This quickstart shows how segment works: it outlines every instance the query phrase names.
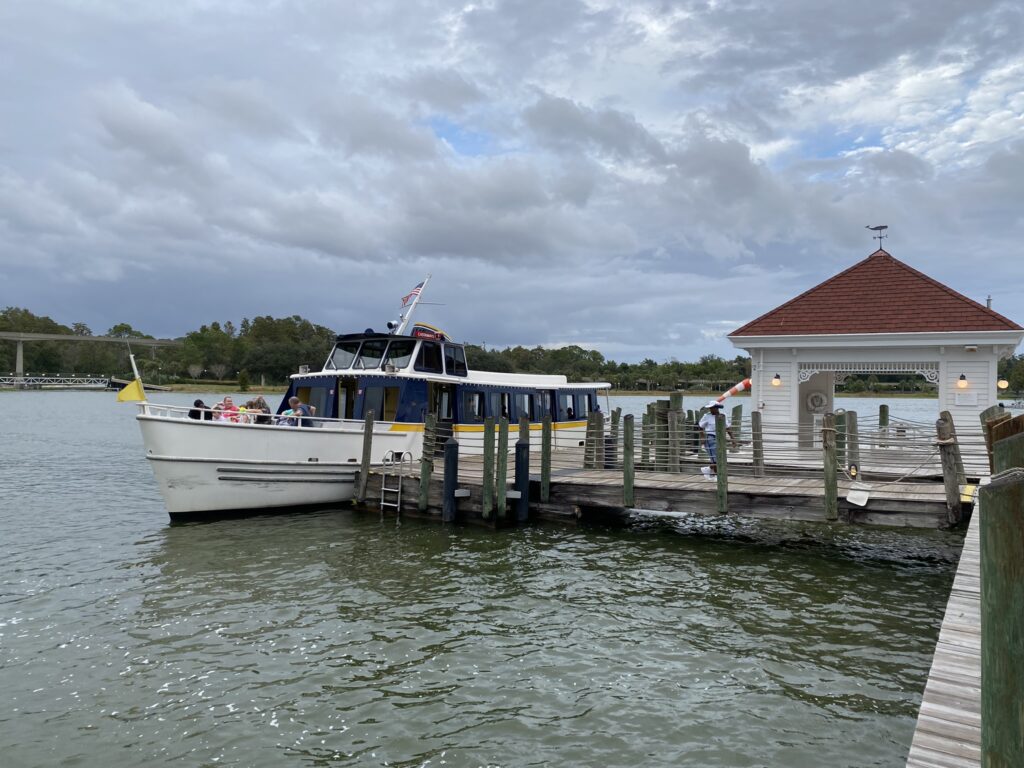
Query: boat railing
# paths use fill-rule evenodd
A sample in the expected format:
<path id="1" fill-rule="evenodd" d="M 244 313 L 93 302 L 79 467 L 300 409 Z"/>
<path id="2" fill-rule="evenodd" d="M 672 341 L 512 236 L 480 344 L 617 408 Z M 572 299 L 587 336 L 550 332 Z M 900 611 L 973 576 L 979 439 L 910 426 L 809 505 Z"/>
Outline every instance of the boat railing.
<path id="1" fill-rule="evenodd" d="M 164 419 L 181 420 L 189 422 L 236 427 L 284 427 L 295 428 L 297 419 L 302 421 L 302 428 L 316 428 L 349 431 L 362 431 L 364 427 L 364 420 L 321 417 L 293 417 L 280 414 L 269 414 L 252 411 L 226 411 L 182 405 L 167 405 L 144 402 L 139 404 L 139 415 Z M 199 420 L 189 415 L 197 412 L 200 416 Z"/>

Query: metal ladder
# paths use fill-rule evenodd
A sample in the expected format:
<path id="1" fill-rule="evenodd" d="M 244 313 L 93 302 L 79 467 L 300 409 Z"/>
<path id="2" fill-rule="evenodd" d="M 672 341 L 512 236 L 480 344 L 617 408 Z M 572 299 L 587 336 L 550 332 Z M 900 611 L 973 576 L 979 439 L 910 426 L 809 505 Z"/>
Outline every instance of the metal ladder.
<path id="1" fill-rule="evenodd" d="M 411 452 L 388 450 L 384 456 L 382 464 L 382 472 L 380 506 L 381 512 L 388 508 L 392 508 L 399 512 L 401 508 L 403 479 L 413 469 L 413 458 Z M 397 479 L 397 485 L 389 486 L 389 479 Z"/>

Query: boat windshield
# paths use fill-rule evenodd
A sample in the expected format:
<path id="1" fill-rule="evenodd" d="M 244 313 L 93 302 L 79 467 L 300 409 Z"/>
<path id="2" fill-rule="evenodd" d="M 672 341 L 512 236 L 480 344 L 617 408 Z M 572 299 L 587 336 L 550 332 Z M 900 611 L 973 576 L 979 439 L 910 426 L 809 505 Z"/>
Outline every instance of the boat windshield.
<path id="1" fill-rule="evenodd" d="M 398 369 L 403 369 L 407 367 L 411 361 L 416 342 L 412 340 L 394 340 L 389 345 L 385 361 L 386 365 L 391 365 Z"/>
<path id="2" fill-rule="evenodd" d="M 341 370 L 349 368 L 358 354 L 360 343 L 359 341 L 351 341 L 338 343 L 333 351 L 330 362 L 330 367 Z"/>
<path id="3" fill-rule="evenodd" d="M 375 369 L 379 368 L 389 341 L 385 339 L 373 339 L 363 342 L 361 352 L 355 362 L 354 367 L 360 369 Z"/>

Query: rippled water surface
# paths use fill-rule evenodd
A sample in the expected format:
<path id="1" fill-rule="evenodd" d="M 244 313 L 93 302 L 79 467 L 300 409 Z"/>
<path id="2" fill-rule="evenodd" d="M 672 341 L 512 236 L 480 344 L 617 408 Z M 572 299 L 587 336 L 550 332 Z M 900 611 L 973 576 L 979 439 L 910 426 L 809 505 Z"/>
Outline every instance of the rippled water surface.
<path id="1" fill-rule="evenodd" d="M 0 393 L 0 692 L 0 751 L 3 766 L 281 765 L 884 766 L 903 764 L 961 541 L 958 535 L 697 518 L 667 522 L 638 519 L 625 529 L 541 527 L 501 531 L 388 520 L 344 510 L 170 526 L 142 450 L 131 408 L 99 393 Z"/>

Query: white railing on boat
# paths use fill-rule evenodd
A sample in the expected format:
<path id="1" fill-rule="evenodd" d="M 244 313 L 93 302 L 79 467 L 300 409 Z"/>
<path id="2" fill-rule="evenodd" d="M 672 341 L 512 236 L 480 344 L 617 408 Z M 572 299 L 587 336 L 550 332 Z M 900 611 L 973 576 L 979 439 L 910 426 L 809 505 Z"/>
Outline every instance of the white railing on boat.
<path id="1" fill-rule="evenodd" d="M 139 404 L 139 415 L 143 416 L 233 427 L 277 427 L 293 429 L 297 428 L 295 424 L 288 421 L 301 420 L 301 428 L 324 428 L 345 431 L 364 431 L 364 420 L 343 419 L 314 416 L 286 416 L 282 414 L 247 411 L 226 411 L 183 405 L 168 405 L 143 402 Z M 189 413 L 199 412 L 200 418 L 192 418 Z"/>

